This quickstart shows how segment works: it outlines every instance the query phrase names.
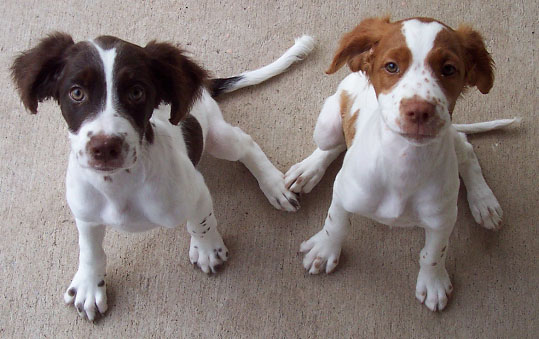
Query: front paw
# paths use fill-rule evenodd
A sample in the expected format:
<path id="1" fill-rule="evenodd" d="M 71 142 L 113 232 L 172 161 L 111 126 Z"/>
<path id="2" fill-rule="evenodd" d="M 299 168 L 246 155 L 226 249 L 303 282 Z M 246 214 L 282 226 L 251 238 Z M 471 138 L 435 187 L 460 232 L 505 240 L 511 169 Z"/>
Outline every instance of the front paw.
<path id="1" fill-rule="evenodd" d="M 296 193 L 309 193 L 320 181 L 324 175 L 327 167 L 321 165 L 319 161 L 311 156 L 292 166 L 285 175 L 285 184 L 287 188 Z"/>
<path id="2" fill-rule="evenodd" d="M 476 222 L 486 228 L 495 230 L 500 228 L 503 212 L 495 196 L 488 186 L 468 191 L 468 202 L 473 216 Z"/>
<path id="3" fill-rule="evenodd" d="M 447 272 L 444 266 L 436 269 L 426 268 L 421 268 L 419 272 L 416 287 L 416 297 L 420 302 L 425 304 L 431 311 L 441 311 L 447 306 L 448 299 L 452 292 L 453 288 Z"/>
<path id="4" fill-rule="evenodd" d="M 220 235 L 217 231 L 213 231 L 202 236 L 192 236 L 191 239 L 189 254 L 191 263 L 198 266 L 202 271 L 208 274 L 210 273 L 216 273 L 216 269 L 228 259 L 229 253 Z"/>
<path id="5" fill-rule="evenodd" d="M 298 200 L 297 195 L 289 190 L 285 185 L 284 175 L 280 171 L 276 170 L 275 172 L 270 175 L 267 175 L 265 179 L 260 181 L 259 184 L 261 189 L 269 201 L 276 209 L 288 211 L 293 212 L 297 211 L 300 207 Z"/>
<path id="6" fill-rule="evenodd" d="M 306 253 L 303 262 L 304 268 L 311 274 L 317 274 L 324 270 L 325 267 L 325 273 L 331 273 L 338 264 L 341 250 L 341 241 L 334 238 L 327 230 L 323 229 L 308 240 L 302 243 L 300 247 L 300 252 Z"/>
<path id="7" fill-rule="evenodd" d="M 107 304 L 106 287 L 103 274 L 96 274 L 79 268 L 72 281 L 69 287 L 64 294 L 64 300 L 66 304 L 73 304 L 81 317 L 85 316 L 91 321 L 95 320 L 96 313 L 104 314 L 107 309 Z"/>

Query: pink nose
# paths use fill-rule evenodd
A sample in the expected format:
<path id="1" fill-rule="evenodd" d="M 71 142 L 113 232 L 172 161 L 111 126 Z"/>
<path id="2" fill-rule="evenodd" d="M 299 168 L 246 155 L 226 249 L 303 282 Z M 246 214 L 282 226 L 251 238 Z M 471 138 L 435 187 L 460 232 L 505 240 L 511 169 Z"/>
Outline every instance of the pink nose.
<path id="1" fill-rule="evenodd" d="M 114 162 L 120 159 L 122 154 L 123 140 L 122 138 L 114 136 L 106 136 L 102 134 L 91 137 L 91 138 L 87 145 L 88 152 L 93 159 L 101 163 L 105 163 Z"/>
<path id="2" fill-rule="evenodd" d="M 427 101 L 416 98 L 412 98 L 410 99 L 404 99 L 401 101 L 400 110 L 401 115 L 408 123 L 419 124 L 425 124 L 434 116 L 435 112 L 435 105 Z"/>

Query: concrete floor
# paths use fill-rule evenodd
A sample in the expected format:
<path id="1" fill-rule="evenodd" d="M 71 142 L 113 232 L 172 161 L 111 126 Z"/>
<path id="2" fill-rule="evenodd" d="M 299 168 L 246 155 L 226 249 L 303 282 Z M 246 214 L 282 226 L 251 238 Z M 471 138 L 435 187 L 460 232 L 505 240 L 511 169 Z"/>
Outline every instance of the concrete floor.
<path id="1" fill-rule="evenodd" d="M 0 127 L 0 270 L 0 337 L 101 338 L 183 337 L 256 338 L 345 338 L 376 337 L 533 338 L 539 333 L 538 318 L 538 175 L 539 126 L 537 112 L 537 47 L 538 9 L 536 1 L 353 1 L 179 1 L 88 1 L 84 2 L 5 0 L 0 10 L 0 98 L 3 111 Z M 316 190 L 302 198 L 302 209 L 294 215 L 273 210 L 243 165 L 205 157 L 200 166 L 214 199 L 220 229 L 231 252 L 231 259 L 220 274 L 209 277 L 192 267 L 188 260 L 188 234 L 183 228 L 138 234 L 108 233 L 104 244 L 108 257 L 108 282 L 109 312 L 93 325 L 78 317 L 74 309 L 63 305 L 62 294 L 76 270 L 78 253 L 77 232 L 65 200 L 64 179 L 69 149 L 65 124 L 54 102 L 43 103 L 37 116 L 25 113 L 10 81 L 8 68 L 17 53 L 30 47 L 51 30 L 68 31 L 77 41 L 108 33 L 142 45 L 153 39 L 175 41 L 192 52 L 192 56 L 216 76 L 227 76 L 268 63 L 293 43 L 293 38 L 308 33 L 317 37 L 318 47 L 308 59 L 273 81 L 226 96 L 220 102 L 226 119 L 250 133 L 283 172 L 313 151 L 312 131 L 322 103 L 348 71 L 344 69 L 331 77 L 324 74 L 341 35 L 364 18 L 389 13 L 396 19 L 417 16 L 435 17 L 454 27 L 462 22 L 469 23 L 483 33 L 497 66 L 495 86 L 488 96 L 471 89 L 456 107 L 455 122 L 470 122 L 521 115 L 523 124 L 507 131 L 478 135 L 471 138 L 489 184 L 505 211 L 502 231 L 490 232 L 475 224 L 461 190 L 458 222 L 452 235 L 447 267 L 456 291 L 444 313 L 432 313 L 414 299 L 414 290 L 424 232 L 418 229 L 392 229 L 355 215 L 351 234 L 345 243 L 340 268 L 330 276 L 308 276 L 301 266 L 298 245 L 321 227 L 330 201 L 332 183 L 342 161 L 336 161 Z"/>

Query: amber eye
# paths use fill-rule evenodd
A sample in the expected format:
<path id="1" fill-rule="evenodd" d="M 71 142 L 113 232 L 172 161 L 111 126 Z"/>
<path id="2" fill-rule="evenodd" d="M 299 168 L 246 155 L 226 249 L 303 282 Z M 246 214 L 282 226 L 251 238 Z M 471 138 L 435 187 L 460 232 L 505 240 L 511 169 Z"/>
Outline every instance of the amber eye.
<path id="1" fill-rule="evenodd" d="M 143 100 L 145 95 L 144 89 L 141 86 L 137 85 L 131 88 L 129 92 L 129 99 L 134 102 L 138 102 Z"/>
<path id="2" fill-rule="evenodd" d="M 76 102 L 81 102 L 85 100 L 86 98 L 86 96 L 84 92 L 80 87 L 76 86 L 70 90 L 69 94 L 72 100 Z"/>
<path id="3" fill-rule="evenodd" d="M 456 73 L 457 70 L 456 69 L 453 65 L 449 64 L 447 64 L 442 67 L 441 72 L 442 76 L 446 76 L 444 77 L 450 76 Z"/>
<path id="4" fill-rule="evenodd" d="M 399 72 L 399 68 L 397 64 L 393 62 L 388 62 L 390 63 L 386 63 L 385 66 L 386 71 L 390 73 L 397 73 Z"/>

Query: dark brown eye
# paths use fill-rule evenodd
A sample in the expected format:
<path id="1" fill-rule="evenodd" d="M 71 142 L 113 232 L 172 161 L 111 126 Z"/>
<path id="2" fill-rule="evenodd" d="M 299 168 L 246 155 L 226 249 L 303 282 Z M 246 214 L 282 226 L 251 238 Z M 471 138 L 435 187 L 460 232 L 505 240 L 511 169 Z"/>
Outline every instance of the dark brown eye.
<path id="1" fill-rule="evenodd" d="M 397 64 L 393 62 L 388 62 L 390 63 L 386 63 L 385 66 L 386 71 L 390 73 L 397 73 L 399 72 L 399 68 Z"/>
<path id="2" fill-rule="evenodd" d="M 140 86 L 136 85 L 131 88 L 129 92 L 129 99 L 134 102 L 138 102 L 143 100 L 145 95 L 144 89 Z"/>
<path id="3" fill-rule="evenodd" d="M 442 76 L 450 76 L 456 73 L 457 70 L 456 69 L 453 65 L 449 64 L 447 64 L 442 67 L 441 72 Z"/>
<path id="4" fill-rule="evenodd" d="M 80 88 L 80 87 L 76 86 L 72 88 L 69 93 L 71 99 L 76 102 L 81 102 L 85 100 L 86 98 L 85 92 Z"/>

